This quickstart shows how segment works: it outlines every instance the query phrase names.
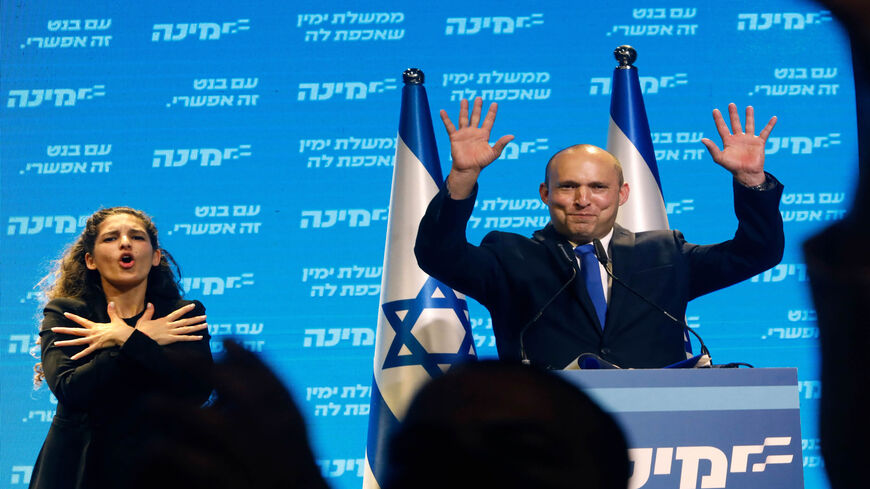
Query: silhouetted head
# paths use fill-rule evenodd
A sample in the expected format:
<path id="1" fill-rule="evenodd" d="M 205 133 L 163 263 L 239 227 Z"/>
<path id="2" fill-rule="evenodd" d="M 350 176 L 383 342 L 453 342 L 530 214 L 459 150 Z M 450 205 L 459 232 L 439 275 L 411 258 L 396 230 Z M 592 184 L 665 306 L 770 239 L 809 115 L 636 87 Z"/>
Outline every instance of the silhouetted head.
<path id="1" fill-rule="evenodd" d="M 560 488 L 625 489 L 630 474 L 626 442 L 617 423 L 578 388 L 554 374 L 532 367 L 495 361 L 480 361 L 460 365 L 424 386 L 415 397 L 400 427 L 391 440 L 387 465 L 390 471 L 383 489 L 476 488 L 480 487 L 555 489 Z"/>

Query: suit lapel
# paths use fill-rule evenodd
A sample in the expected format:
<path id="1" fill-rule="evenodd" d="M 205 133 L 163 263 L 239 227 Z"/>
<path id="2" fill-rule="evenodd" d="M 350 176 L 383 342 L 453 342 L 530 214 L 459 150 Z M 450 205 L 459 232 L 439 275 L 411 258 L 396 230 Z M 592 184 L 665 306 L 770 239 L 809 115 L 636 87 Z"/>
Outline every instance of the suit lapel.
<path id="1" fill-rule="evenodd" d="M 618 225 L 615 225 L 610 247 L 610 257 L 612 264 L 612 274 L 631 286 L 630 274 L 633 269 L 634 255 L 633 251 L 635 239 L 635 234 Z M 621 326 L 620 322 L 621 312 L 628 304 L 631 293 L 626 288 L 611 280 L 611 293 L 607 311 L 605 332 L 613 332 Z"/>

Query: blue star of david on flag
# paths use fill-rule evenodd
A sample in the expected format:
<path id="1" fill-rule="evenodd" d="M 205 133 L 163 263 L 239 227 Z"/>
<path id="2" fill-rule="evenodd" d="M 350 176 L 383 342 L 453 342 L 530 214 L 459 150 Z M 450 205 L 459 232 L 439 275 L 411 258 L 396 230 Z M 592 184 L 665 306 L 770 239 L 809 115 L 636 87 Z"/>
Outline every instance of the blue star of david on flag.
<path id="1" fill-rule="evenodd" d="M 389 348 L 382 369 L 404 366 L 421 365 L 431 377 L 439 376 L 442 372 L 440 365 L 448 365 L 475 358 L 473 347 L 473 338 L 470 332 L 470 323 L 468 317 L 466 300 L 459 298 L 452 289 L 433 278 L 429 277 L 415 298 L 389 302 L 382 305 L 384 315 L 396 334 Z M 431 352 L 418 338 L 412 330 L 424 312 L 431 309 L 452 310 L 464 331 L 464 336 L 456 352 Z"/>

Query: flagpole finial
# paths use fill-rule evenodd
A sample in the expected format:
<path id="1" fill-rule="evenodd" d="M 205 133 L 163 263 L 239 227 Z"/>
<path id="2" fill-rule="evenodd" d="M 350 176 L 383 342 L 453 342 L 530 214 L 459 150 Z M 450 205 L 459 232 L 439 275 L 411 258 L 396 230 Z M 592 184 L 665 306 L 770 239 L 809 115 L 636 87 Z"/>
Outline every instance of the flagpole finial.
<path id="1" fill-rule="evenodd" d="M 409 68 L 403 72 L 403 80 L 404 84 L 408 85 L 412 85 L 423 84 L 425 79 L 423 71 L 417 68 Z"/>
<path id="2" fill-rule="evenodd" d="M 620 45 L 614 51 L 614 56 L 619 63 L 618 69 L 630 69 L 637 58 L 637 53 L 635 49 L 629 45 Z"/>

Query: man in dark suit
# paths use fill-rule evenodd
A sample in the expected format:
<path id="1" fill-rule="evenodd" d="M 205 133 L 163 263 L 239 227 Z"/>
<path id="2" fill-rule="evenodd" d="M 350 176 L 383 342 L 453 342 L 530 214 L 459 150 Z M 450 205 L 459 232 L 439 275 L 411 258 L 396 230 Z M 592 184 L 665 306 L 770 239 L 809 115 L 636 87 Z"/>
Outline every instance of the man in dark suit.
<path id="1" fill-rule="evenodd" d="M 452 168 L 443 188 L 432 201 L 420 225 L 415 250 L 420 267 L 435 278 L 481 302 L 490 311 L 499 357 L 508 360 L 528 359 L 533 363 L 550 368 L 563 368 L 582 353 L 593 353 L 621 367 L 657 368 L 686 359 L 682 328 L 621 284 L 610 280 L 603 267 L 581 246 L 600 239 L 613 266 L 613 274 L 630 287 L 677 318 L 683 317 L 689 300 L 759 274 L 780 262 L 785 244 L 778 205 L 783 186 L 764 170 L 764 145 L 776 121 L 775 116 L 756 137 L 753 109 L 747 106 L 745 133 L 735 104 L 729 105 L 730 131 L 718 109 L 712 114 L 725 148 L 721 150 L 709 139 L 702 140 L 716 162 L 734 175 L 735 213 L 740 223 L 733 239 L 719 244 L 702 246 L 687 243 L 679 231 L 655 231 L 634 233 L 615 224 L 618 208 L 629 199 L 629 185 L 623 181 L 620 163 L 606 151 L 591 145 L 574 145 L 555 154 L 547 164 L 546 181 L 539 186 L 540 197 L 549 208 L 551 223 L 528 238 L 516 234 L 493 231 L 477 247 L 466 242 L 465 228 L 472 212 L 480 171 L 496 159 L 513 136 L 503 136 L 491 147 L 488 142 L 498 107 L 493 103 L 481 122 L 482 102 L 478 97 L 469 116 L 468 101 L 462 100 L 457 129 L 442 109 L 441 116 L 451 140 Z"/>

